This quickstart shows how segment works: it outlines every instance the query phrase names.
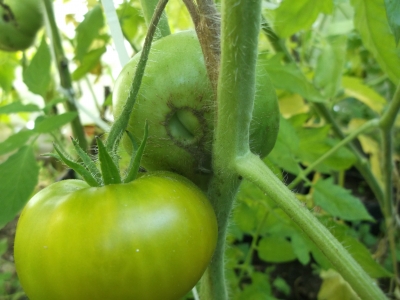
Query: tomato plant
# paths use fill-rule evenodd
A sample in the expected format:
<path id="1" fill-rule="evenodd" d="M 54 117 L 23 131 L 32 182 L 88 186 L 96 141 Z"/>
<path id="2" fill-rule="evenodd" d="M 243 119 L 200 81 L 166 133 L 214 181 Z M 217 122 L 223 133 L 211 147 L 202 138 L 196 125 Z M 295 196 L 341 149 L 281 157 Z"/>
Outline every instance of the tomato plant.
<path id="1" fill-rule="evenodd" d="M 211 151 L 214 126 L 214 95 L 207 73 L 201 48 L 195 32 L 190 30 L 165 37 L 154 43 L 152 47 L 139 94 L 132 112 L 127 130 L 138 140 L 143 136 L 143 127 L 136 124 L 143 124 L 147 119 L 149 123 L 149 136 L 142 161 L 143 166 L 149 170 L 167 170 L 177 172 L 188 177 L 198 184 L 204 180 L 208 180 L 211 167 Z M 269 78 L 262 68 L 258 66 L 257 73 L 257 90 L 250 130 L 251 151 L 265 157 L 272 149 L 276 140 L 279 124 L 279 111 L 276 95 Z M 117 79 L 113 96 L 114 113 L 116 117 L 120 115 L 128 96 L 140 55 L 138 52 L 124 68 Z M 132 149 L 131 142 L 126 138 L 124 145 L 131 153 Z"/>
<path id="2" fill-rule="evenodd" d="M 2 50 L 11 51 L 24 50 L 31 46 L 34 41 L 37 32 L 41 27 L 43 23 L 43 17 L 41 9 L 41 0 L 29 0 L 25 1 L 11 0 L 5 0 L 0 3 L 0 49 Z"/>
<path id="3" fill-rule="evenodd" d="M 15 242 L 15 256 L 16 266 L 20 281 L 31 300 L 60 299 L 168 299 L 175 300 L 183 296 L 197 283 L 208 264 L 215 247 L 217 236 L 217 226 L 214 213 L 208 200 L 194 184 L 179 175 L 166 172 L 158 172 L 144 175 L 132 182 L 124 184 L 113 184 L 100 187 L 91 187 L 82 180 L 68 180 L 55 183 L 42 190 L 31 199 L 23 211 L 18 224 Z"/>

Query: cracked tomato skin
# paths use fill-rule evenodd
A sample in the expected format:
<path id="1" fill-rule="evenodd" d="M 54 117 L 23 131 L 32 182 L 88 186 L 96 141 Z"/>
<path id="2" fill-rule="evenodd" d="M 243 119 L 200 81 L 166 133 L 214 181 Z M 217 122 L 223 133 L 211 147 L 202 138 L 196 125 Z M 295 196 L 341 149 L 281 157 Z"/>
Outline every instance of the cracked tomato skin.
<path id="1" fill-rule="evenodd" d="M 22 286 L 30 300 L 113 300 L 117 299 L 154 300 L 175 300 L 185 295 L 199 280 L 209 263 L 217 241 L 217 225 L 214 212 L 207 198 L 192 182 L 178 175 L 167 172 L 157 172 L 144 175 L 130 183 L 93 187 L 80 180 L 67 180 L 54 183 L 38 193 L 28 202 L 21 215 L 17 228 L 14 253 L 17 272 Z"/>
<path id="2" fill-rule="evenodd" d="M 34 41 L 37 33 L 43 24 L 43 15 L 41 5 L 42 0 L 4 0 L 2 4 L 0 4 L 0 50 L 9 51 L 13 51 L 24 50 L 30 47 Z"/>
<path id="3" fill-rule="evenodd" d="M 148 120 L 149 128 L 149 134 L 141 163 L 147 170 L 164 170 L 178 173 L 190 179 L 200 187 L 205 187 L 212 173 L 211 166 L 211 151 L 213 139 L 214 121 L 214 94 L 207 73 L 201 48 L 196 33 L 192 31 L 185 31 L 167 36 L 153 43 L 138 96 L 131 114 L 127 130 L 139 141 L 142 139 L 144 130 L 143 124 Z M 252 152 L 264 157 L 271 151 L 276 141 L 279 124 L 279 109 L 275 90 L 262 65 L 257 65 L 256 92 L 252 117 L 250 125 L 250 147 Z M 116 118 L 120 115 L 126 102 L 134 76 L 140 53 L 137 53 L 128 63 L 121 72 L 116 81 L 113 93 L 113 113 Z M 128 152 L 132 152 L 131 141 L 125 137 L 123 143 Z"/>

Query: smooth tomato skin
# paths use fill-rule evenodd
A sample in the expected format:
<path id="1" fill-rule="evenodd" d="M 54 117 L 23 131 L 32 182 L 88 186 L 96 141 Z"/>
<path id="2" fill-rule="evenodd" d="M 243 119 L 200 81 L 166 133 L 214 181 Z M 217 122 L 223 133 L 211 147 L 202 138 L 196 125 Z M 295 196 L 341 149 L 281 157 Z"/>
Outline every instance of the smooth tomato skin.
<path id="1" fill-rule="evenodd" d="M 24 209 L 18 222 L 14 250 L 16 269 L 22 286 L 31 300 L 113 300 L 117 299 L 152 300 L 167 299 L 176 300 L 185 295 L 198 281 L 208 265 L 214 250 L 217 238 L 217 225 L 214 212 L 207 198 L 194 184 L 178 175 L 166 172 L 158 172 L 145 175 L 128 184 L 109 185 L 101 187 L 89 187 L 85 182 L 77 180 L 68 180 L 55 183 L 42 190 L 31 199 Z"/>
<path id="2" fill-rule="evenodd" d="M 31 46 L 35 39 L 36 34 L 43 24 L 43 13 L 41 7 L 42 0 L 3 0 L 3 6 L 0 5 L 0 50 L 11 51 L 25 50 Z"/>
<path id="3" fill-rule="evenodd" d="M 213 114 L 215 105 L 213 91 L 207 73 L 201 48 L 196 33 L 192 31 L 184 31 L 165 37 L 153 43 L 138 96 L 132 112 L 127 130 L 138 140 L 142 139 L 146 119 L 149 125 L 149 134 L 141 164 L 148 170 L 163 170 L 172 171 L 183 175 L 202 187 L 206 186 L 211 174 L 211 150 L 213 137 L 214 123 Z M 256 89 L 252 119 L 250 126 L 250 147 L 252 152 L 264 157 L 271 151 L 276 141 L 279 125 L 279 109 L 276 93 L 270 79 L 261 66 L 257 66 Z M 113 93 L 113 111 L 115 118 L 120 115 L 126 102 L 134 76 L 140 53 L 138 53 L 128 63 L 121 72 L 116 81 Z M 128 152 L 132 152 L 132 147 L 129 138 L 124 138 L 124 145 Z"/>

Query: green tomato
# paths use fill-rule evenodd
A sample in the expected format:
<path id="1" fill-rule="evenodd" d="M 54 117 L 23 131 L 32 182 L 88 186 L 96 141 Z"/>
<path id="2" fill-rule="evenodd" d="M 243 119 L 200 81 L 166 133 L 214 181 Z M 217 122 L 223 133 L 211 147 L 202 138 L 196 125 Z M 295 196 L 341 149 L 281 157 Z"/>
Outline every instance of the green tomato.
<path id="1" fill-rule="evenodd" d="M 214 94 L 206 70 L 200 44 L 194 31 L 186 31 L 165 37 L 155 42 L 152 46 L 139 93 L 127 128 L 138 141 L 142 138 L 146 119 L 149 125 L 149 134 L 141 164 L 148 170 L 166 170 L 176 172 L 189 178 L 200 186 L 204 186 L 210 177 L 211 163 L 211 151 L 214 123 L 213 117 L 214 103 Z M 257 89 L 252 120 L 250 127 L 250 145 L 253 152 L 263 157 L 271 151 L 275 143 L 279 125 L 279 112 L 276 94 L 270 80 L 261 67 L 257 67 Z M 140 54 L 136 54 L 123 69 L 116 81 L 113 96 L 113 107 L 115 118 L 120 115 L 127 98 L 133 79 Z M 132 146 L 128 138 L 124 138 L 124 145 L 128 152 L 132 152 Z"/>
<path id="2" fill-rule="evenodd" d="M 199 280 L 209 263 L 217 242 L 217 226 L 215 214 L 207 198 L 192 182 L 178 175 L 166 171 L 146 174 L 130 183 L 91 187 L 81 180 L 66 180 L 52 184 L 35 195 L 28 203 L 24 209 L 19 220 L 16 233 L 14 253 L 17 272 L 22 286 L 31 300 L 106 300 L 125 299 L 148 300 L 175 300 L 185 295 Z"/>
<path id="3" fill-rule="evenodd" d="M 34 41 L 37 31 L 43 26 L 43 14 L 41 8 L 41 4 L 42 0 L 4 0 L 0 5 L 0 50 L 13 51 L 24 50 L 30 47 Z"/>

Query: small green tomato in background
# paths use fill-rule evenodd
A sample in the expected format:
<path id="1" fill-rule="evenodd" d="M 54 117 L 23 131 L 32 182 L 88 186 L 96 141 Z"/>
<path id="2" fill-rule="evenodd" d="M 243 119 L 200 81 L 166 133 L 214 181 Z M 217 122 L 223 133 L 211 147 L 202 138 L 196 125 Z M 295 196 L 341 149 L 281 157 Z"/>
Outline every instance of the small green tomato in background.
<path id="1" fill-rule="evenodd" d="M 30 300 L 172 300 L 177 300 L 191 290 L 200 278 L 208 265 L 216 245 L 217 237 L 217 225 L 214 212 L 207 198 L 192 182 L 178 175 L 167 172 L 158 172 L 145 175 L 129 183 L 92 187 L 80 180 L 67 180 L 52 184 L 35 195 L 24 208 L 18 223 L 15 241 L 15 263 L 20 282 Z"/>
<path id="2" fill-rule="evenodd" d="M 214 94 L 207 73 L 200 44 L 194 31 L 185 31 L 165 37 L 155 42 L 152 46 L 139 93 L 130 120 L 127 130 L 139 141 L 143 135 L 143 126 L 137 126 L 147 120 L 149 124 L 149 136 L 141 164 L 148 170 L 164 170 L 176 172 L 189 178 L 199 186 L 204 187 L 211 175 L 211 152 L 214 123 L 213 117 L 214 111 Z M 261 68 L 257 68 L 257 89 L 250 131 L 250 145 L 253 152 L 264 157 L 272 150 L 276 140 L 279 124 L 279 109 L 275 91 L 268 76 Z M 113 95 L 114 117 L 119 116 L 127 99 L 134 76 L 140 53 L 137 53 L 123 69 L 116 82 Z M 128 152 L 132 152 L 131 142 L 125 137 L 124 145 Z"/>
<path id="3" fill-rule="evenodd" d="M 37 33 L 43 24 L 43 14 L 41 8 L 41 4 L 42 0 L 3 0 L 0 4 L 0 50 L 11 51 L 25 50 L 33 44 Z"/>

